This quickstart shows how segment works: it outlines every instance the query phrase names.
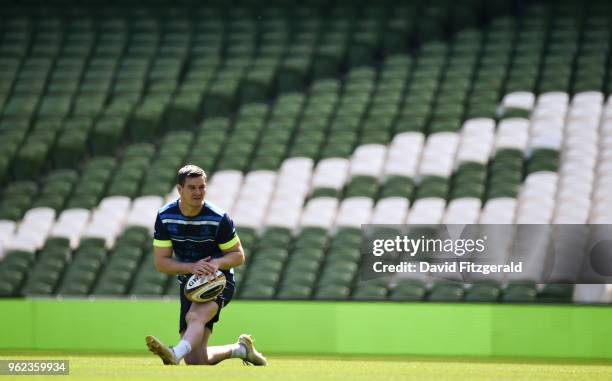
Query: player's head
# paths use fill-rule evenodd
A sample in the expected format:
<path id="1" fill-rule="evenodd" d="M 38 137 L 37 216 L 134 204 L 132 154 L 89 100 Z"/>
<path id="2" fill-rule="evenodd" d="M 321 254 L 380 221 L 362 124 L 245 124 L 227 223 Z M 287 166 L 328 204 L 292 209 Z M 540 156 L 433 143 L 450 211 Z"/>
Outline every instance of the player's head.
<path id="1" fill-rule="evenodd" d="M 193 165 L 187 165 L 179 169 L 177 176 L 177 189 L 182 203 L 194 207 L 198 207 L 203 203 L 206 190 L 206 173 L 200 167 Z"/>

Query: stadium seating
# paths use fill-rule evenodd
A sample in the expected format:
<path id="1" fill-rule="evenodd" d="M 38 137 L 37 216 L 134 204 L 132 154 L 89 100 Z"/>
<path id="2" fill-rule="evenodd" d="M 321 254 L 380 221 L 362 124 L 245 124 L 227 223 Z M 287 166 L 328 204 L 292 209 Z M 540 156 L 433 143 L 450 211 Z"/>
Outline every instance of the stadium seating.
<path id="1" fill-rule="evenodd" d="M 44 10 L 28 3 L 3 5 L 0 10 L 7 22 L 0 27 L 0 146 L 0 296 L 30 295 L 161 296 L 177 292 L 173 281 L 153 269 L 149 238 L 155 211 L 170 197 L 177 168 L 186 161 L 202 166 L 209 174 L 208 198 L 229 212 L 238 224 L 249 262 L 237 271 L 240 299 L 347 299 L 362 300 L 502 302 L 569 302 L 574 288 L 555 283 L 543 287 L 528 279 L 477 280 L 469 284 L 426 277 L 366 281 L 360 280 L 360 224 L 517 223 L 611 223 L 610 156 L 609 30 L 607 2 L 528 2 L 522 14 L 499 1 L 368 2 L 275 1 L 260 8 L 245 0 L 228 7 L 216 2 L 204 5 L 191 1 L 161 2 L 158 7 L 131 1 L 119 6 L 103 2 L 51 1 Z M 530 258 L 533 271 L 544 268 L 545 259 L 541 253 Z"/>

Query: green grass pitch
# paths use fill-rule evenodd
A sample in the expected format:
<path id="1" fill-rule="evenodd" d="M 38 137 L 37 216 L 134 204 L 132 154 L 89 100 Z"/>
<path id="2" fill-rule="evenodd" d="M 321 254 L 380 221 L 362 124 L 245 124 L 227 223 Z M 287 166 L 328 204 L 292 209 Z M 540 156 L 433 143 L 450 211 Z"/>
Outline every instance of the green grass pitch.
<path id="1" fill-rule="evenodd" d="M 462 381 L 493 380 L 498 381 L 559 380 L 612 380 L 612 362 L 582 362 L 576 361 L 569 363 L 561 361 L 512 360 L 390 357 L 386 358 L 314 356 L 269 356 L 270 367 L 246 367 L 238 360 L 228 360 L 216 366 L 187 366 L 169 367 L 161 365 L 160 360 L 152 355 L 120 355 L 94 354 L 71 355 L 27 354 L 23 352 L 0 352 L 0 359 L 68 359 L 70 363 L 70 376 L 18 376 L 15 380 L 100 380 L 115 379 L 127 381 L 146 380 L 201 379 L 230 381 L 234 380 L 299 381 L 333 380 L 368 381 L 377 380 Z"/>

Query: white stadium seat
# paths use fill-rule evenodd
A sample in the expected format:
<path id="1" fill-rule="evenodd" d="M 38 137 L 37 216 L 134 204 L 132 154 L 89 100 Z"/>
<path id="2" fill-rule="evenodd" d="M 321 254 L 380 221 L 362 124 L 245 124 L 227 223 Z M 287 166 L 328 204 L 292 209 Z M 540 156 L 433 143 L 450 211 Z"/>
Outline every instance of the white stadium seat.
<path id="1" fill-rule="evenodd" d="M 257 227 L 262 225 L 264 219 L 266 210 L 271 200 L 272 193 L 274 190 L 277 174 L 272 171 L 254 171 L 245 176 L 244 182 L 238 197 L 231 211 L 232 217 L 239 221 L 245 221 L 245 224 L 250 227 Z"/>
<path id="2" fill-rule="evenodd" d="M 348 159 L 342 158 L 327 158 L 318 162 L 314 172 L 312 184 L 312 189 L 321 188 L 330 188 L 338 190 L 343 188 L 347 181 L 349 168 L 350 164 Z"/>
<path id="3" fill-rule="evenodd" d="M 349 171 L 351 177 L 360 175 L 371 176 L 377 178 L 381 175 L 384 166 L 387 150 L 385 146 L 376 144 L 369 145 L 364 145 L 357 148 L 353 154 L 351 159 L 351 163 Z"/>
<path id="4" fill-rule="evenodd" d="M 159 196 L 155 196 L 149 195 L 151 196 L 142 196 L 134 199 L 132 205 L 131 210 L 154 210 L 156 211 L 163 206 L 164 202 L 163 198 Z"/>
<path id="5" fill-rule="evenodd" d="M 481 203 L 480 199 L 474 198 L 460 198 L 449 201 L 442 223 L 447 224 L 477 224 L 479 219 L 481 208 Z"/>
<path id="6" fill-rule="evenodd" d="M 403 224 L 405 223 L 409 208 L 409 203 L 408 199 L 400 197 L 387 197 L 389 198 L 379 199 L 375 206 L 372 218 L 372 224 Z"/>
<path id="7" fill-rule="evenodd" d="M 303 211 L 300 221 L 300 226 L 305 227 L 314 226 L 329 229 L 332 227 L 336 217 L 339 204 L 339 200 L 337 198 L 329 197 L 318 197 L 308 201 Z"/>
<path id="8" fill-rule="evenodd" d="M 515 217 L 515 211 L 517 203 L 517 199 L 506 197 L 496 198 L 488 200 L 485 204 L 480 216 L 479 224 L 513 224 Z"/>
<path id="9" fill-rule="evenodd" d="M 440 224 L 445 210 L 446 202 L 443 198 L 431 198 L 424 198 L 416 200 L 412 206 L 408 215 L 407 224 Z"/>
<path id="10" fill-rule="evenodd" d="M 604 100 L 604 96 L 601 92 L 595 91 L 588 91 L 586 92 L 581 92 L 574 95 L 571 102 L 573 106 L 578 104 L 595 105 L 599 105 L 603 104 Z"/>
<path id="11" fill-rule="evenodd" d="M 97 209 L 102 210 L 108 211 L 109 214 L 115 214 L 119 216 L 125 215 L 128 211 L 131 205 L 131 198 L 124 196 L 112 196 L 102 199 Z"/>
<path id="12" fill-rule="evenodd" d="M 67 209 L 60 214 L 57 221 L 51 231 L 51 236 L 65 237 L 69 239 L 71 248 L 76 249 L 80 241 L 80 237 L 88 223 L 90 218 L 91 212 L 85 209 Z"/>
<path id="13" fill-rule="evenodd" d="M 494 133 L 495 125 L 493 119 L 483 118 L 477 118 L 468 120 L 464 123 L 456 159 L 455 160 L 456 166 L 465 161 L 473 162 L 486 163 L 490 156 L 494 141 Z"/>
<path id="14" fill-rule="evenodd" d="M 16 230 L 16 226 L 17 226 L 16 222 L 8 220 L 0 220 L 0 247 L 1 247 L 12 237 Z"/>
<path id="15" fill-rule="evenodd" d="M 4 252 L 15 250 L 25 251 L 30 252 L 35 252 L 38 248 L 37 246 L 39 241 L 36 237 L 28 236 L 13 236 L 6 244 L 4 247 Z"/>
<path id="16" fill-rule="evenodd" d="M 366 197 L 351 197 L 343 200 L 340 204 L 337 216 L 335 222 L 336 227 L 348 226 L 353 227 L 359 227 L 363 224 L 368 224 L 371 220 L 373 209 L 373 199 Z"/>
<path id="17" fill-rule="evenodd" d="M 163 206 L 163 199 L 159 196 L 145 196 L 134 199 L 125 221 L 125 226 L 138 226 L 145 227 L 152 231 L 154 227 L 153 221 L 155 220 L 158 209 Z"/>
<path id="18" fill-rule="evenodd" d="M 242 172 L 234 170 L 227 170 L 214 173 L 211 178 L 207 180 L 207 184 L 206 199 L 224 210 L 231 210 L 238 195 L 243 181 L 243 176 Z"/>
<path id="19" fill-rule="evenodd" d="M 519 118 L 510 118 L 508 119 L 503 119 L 498 125 L 495 143 L 495 150 L 498 150 L 508 148 L 512 148 L 521 150 L 525 150 L 527 146 L 529 134 L 529 122 L 527 119 Z"/>
<path id="20" fill-rule="evenodd" d="M 384 175 L 389 176 L 397 175 L 400 176 L 413 177 L 416 175 L 424 144 L 425 138 L 422 133 L 412 132 L 407 132 L 396 135 L 390 145 L 388 151 L 384 169 Z"/>
<path id="21" fill-rule="evenodd" d="M 437 133 L 429 136 L 426 143 L 421 160 L 419 170 L 419 175 L 435 175 L 443 177 L 449 177 L 452 173 L 457 148 L 459 140 L 459 136 L 454 133 Z"/>
<path id="22" fill-rule="evenodd" d="M 566 110 L 569 100 L 569 95 L 564 92 L 548 92 L 539 95 L 536 104 L 536 108 L 541 107 L 549 106 L 550 107 L 557 107 L 562 110 Z"/>
<path id="23" fill-rule="evenodd" d="M 510 108 L 519 108 L 527 110 L 531 110 L 533 108 L 535 101 L 535 97 L 533 93 L 524 91 L 522 92 L 515 92 L 507 94 L 503 97 L 501 104 L 501 108 L 502 114 L 505 109 Z"/>

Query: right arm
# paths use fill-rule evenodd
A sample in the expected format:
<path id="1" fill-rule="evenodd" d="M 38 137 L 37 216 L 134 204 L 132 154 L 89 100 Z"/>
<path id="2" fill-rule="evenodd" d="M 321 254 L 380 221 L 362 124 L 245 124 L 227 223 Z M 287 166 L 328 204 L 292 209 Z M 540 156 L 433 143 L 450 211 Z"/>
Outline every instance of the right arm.
<path id="1" fill-rule="evenodd" d="M 158 271 L 166 274 L 173 275 L 186 274 L 191 273 L 191 269 L 192 263 L 186 263 L 180 262 L 172 258 L 172 247 L 162 247 L 154 246 L 154 262 L 155 266 Z"/>
<path id="2" fill-rule="evenodd" d="M 178 261 L 172 257 L 173 249 L 170 237 L 158 214 L 156 219 L 153 244 L 154 250 L 154 265 L 159 272 L 171 275 L 188 274 L 194 274 L 200 276 L 210 274 L 211 267 L 209 263 L 210 257 L 204 259 L 194 263 L 187 263 Z"/>

